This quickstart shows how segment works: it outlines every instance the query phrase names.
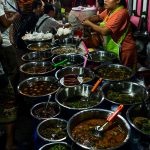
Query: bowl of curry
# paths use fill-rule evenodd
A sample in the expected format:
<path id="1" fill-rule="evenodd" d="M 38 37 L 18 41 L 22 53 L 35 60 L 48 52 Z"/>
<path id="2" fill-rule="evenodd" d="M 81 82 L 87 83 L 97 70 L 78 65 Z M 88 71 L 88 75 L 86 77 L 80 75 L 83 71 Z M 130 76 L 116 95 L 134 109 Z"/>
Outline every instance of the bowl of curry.
<path id="1" fill-rule="evenodd" d="M 69 45 L 64 45 L 53 47 L 51 50 L 52 54 L 55 55 L 70 54 L 79 54 L 84 55 L 85 54 L 82 49 L 78 48 L 75 47 L 75 45 L 67 44 Z"/>
<path id="2" fill-rule="evenodd" d="M 143 111 L 142 104 L 134 105 L 130 106 L 130 108 L 128 109 L 126 114 L 127 118 L 127 119 L 129 123 L 136 131 L 137 132 L 145 137 L 147 138 L 145 139 L 150 139 L 150 102 L 148 103 L 146 103 L 147 110 L 145 111 L 144 109 Z"/>
<path id="3" fill-rule="evenodd" d="M 28 75 L 42 75 L 50 73 L 54 71 L 55 69 L 52 64 L 51 62 L 47 61 L 41 61 L 39 62 L 30 62 L 24 63 L 24 64 L 20 66 L 20 71 L 25 74 Z"/>
<path id="4" fill-rule="evenodd" d="M 128 67 L 123 65 L 117 64 L 103 64 L 105 65 L 101 65 L 97 67 L 95 73 L 98 78 L 100 78 L 100 77 L 106 80 L 107 81 L 118 81 L 129 80 L 134 76 L 134 72 Z"/>
<path id="5" fill-rule="evenodd" d="M 37 129 L 37 134 L 40 139 L 46 142 L 60 142 L 66 140 L 66 139 L 68 135 L 67 134 L 67 121 L 63 119 L 59 118 L 52 118 L 44 120 L 38 124 Z"/>
<path id="6" fill-rule="evenodd" d="M 28 44 L 27 49 L 31 50 L 32 51 L 42 51 L 51 50 L 52 46 L 49 42 L 35 42 L 37 43 Z"/>
<path id="7" fill-rule="evenodd" d="M 126 120 L 120 115 L 118 115 L 115 119 L 113 124 L 110 124 L 108 128 L 102 133 L 101 137 L 99 137 L 95 136 L 94 131 L 96 126 L 98 125 L 102 126 L 106 121 L 106 119 L 110 113 L 113 113 L 111 111 L 102 109 L 91 109 L 87 110 L 84 110 L 77 113 L 70 118 L 67 125 L 67 131 L 70 138 L 70 139 L 80 147 L 84 149 L 102 149 L 111 150 L 123 147 L 128 140 L 129 140 L 130 134 L 130 127 Z"/>
<path id="8" fill-rule="evenodd" d="M 25 62 L 38 61 L 43 61 L 50 60 L 53 56 L 51 53 L 51 51 L 33 51 L 35 52 L 30 52 L 23 55 L 22 55 L 21 59 Z"/>
<path id="9" fill-rule="evenodd" d="M 47 96 L 54 93 L 58 90 L 60 85 L 59 84 L 55 77 L 49 76 L 38 76 L 36 77 L 31 77 L 26 79 L 19 83 L 18 87 L 17 88 L 19 93 L 22 95 L 29 97 L 38 97 Z"/>

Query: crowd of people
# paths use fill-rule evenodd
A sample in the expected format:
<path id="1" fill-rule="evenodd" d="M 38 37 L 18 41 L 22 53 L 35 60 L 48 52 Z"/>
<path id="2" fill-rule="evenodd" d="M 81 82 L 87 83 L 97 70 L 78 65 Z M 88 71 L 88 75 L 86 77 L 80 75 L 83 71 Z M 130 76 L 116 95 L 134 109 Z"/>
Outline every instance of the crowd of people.
<path id="1" fill-rule="evenodd" d="M 122 64 L 131 68 L 134 69 L 136 68 L 137 60 L 136 47 L 134 39 L 133 39 L 129 16 L 126 5 L 125 0 L 74 0 L 70 1 L 64 0 L 49 0 L 33 0 L 27 3 L 23 3 L 24 2 L 20 0 L 22 3 L 22 8 L 17 6 L 21 6 L 21 4 L 18 3 L 19 1 L 12 1 L 17 3 L 13 3 L 8 1 L 0 0 L 0 86 L 0 110 L 4 110 L 6 105 L 11 103 L 11 107 L 15 108 L 15 112 L 16 118 L 11 116 L 6 119 L 9 119 L 5 121 L 0 118 L 0 123 L 5 124 L 7 136 L 6 145 L 6 150 L 15 150 L 16 148 L 14 141 L 14 135 L 15 123 L 17 116 L 16 104 L 17 94 L 17 88 L 19 76 L 18 62 L 17 57 L 17 53 L 20 48 L 24 49 L 26 45 L 22 42 L 21 37 L 27 32 L 31 32 L 35 31 L 40 32 L 50 32 L 55 33 L 59 27 L 65 26 L 57 20 L 56 16 L 61 13 L 61 9 L 62 5 L 67 11 L 71 11 L 71 7 L 76 7 L 80 5 L 87 6 L 97 6 L 98 14 L 90 17 L 83 20 L 82 25 L 88 27 L 99 34 L 104 36 L 104 46 L 108 46 L 107 45 L 110 39 L 117 43 L 124 34 L 124 36 L 120 44 L 121 46 L 118 53 L 120 60 Z M 31 11 L 24 12 L 26 7 L 23 7 L 23 4 L 32 4 Z M 0 117 L 2 112 L 0 111 Z"/>

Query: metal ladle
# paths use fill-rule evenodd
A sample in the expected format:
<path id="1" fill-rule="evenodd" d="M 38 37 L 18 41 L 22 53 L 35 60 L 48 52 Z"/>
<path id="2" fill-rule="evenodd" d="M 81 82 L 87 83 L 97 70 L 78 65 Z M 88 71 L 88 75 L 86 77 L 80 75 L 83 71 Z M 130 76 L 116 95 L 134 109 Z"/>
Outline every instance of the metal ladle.
<path id="1" fill-rule="evenodd" d="M 95 129 L 95 134 L 94 132 L 95 136 L 100 137 L 101 137 L 102 132 L 107 129 L 109 123 L 113 121 L 121 110 L 122 110 L 124 106 L 122 104 L 120 105 L 119 105 L 115 111 L 108 116 L 105 123 L 101 126 L 96 126 Z"/>
<path id="2" fill-rule="evenodd" d="M 49 95 L 48 96 L 48 100 L 45 105 L 44 112 L 46 112 L 50 101 L 52 96 L 51 94 Z"/>

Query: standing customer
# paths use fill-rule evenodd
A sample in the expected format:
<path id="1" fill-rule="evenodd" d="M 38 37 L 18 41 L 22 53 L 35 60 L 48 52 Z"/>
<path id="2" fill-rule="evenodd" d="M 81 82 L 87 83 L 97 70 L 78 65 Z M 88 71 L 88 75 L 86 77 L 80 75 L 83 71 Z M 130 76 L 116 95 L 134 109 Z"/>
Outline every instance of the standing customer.
<path id="1" fill-rule="evenodd" d="M 132 32 L 130 26 L 130 18 L 128 12 L 126 8 L 126 1 L 124 0 L 104 0 L 104 4 L 105 10 L 100 14 L 96 16 L 93 16 L 83 21 L 83 24 L 90 27 L 97 32 L 98 32 L 102 35 L 107 37 L 104 38 L 104 46 L 108 46 L 109 41 L 111 38 L 114 42 L 118 43 L 118 41 L 123 37 L 121 36 L 125 35 L 122 41 L 121 46 L 120 53 L 119 51 L 117 52 L 120 58 L 122 64 L 131 68 L 134 69 L 136 68 L 137 60 L 137 58 L 136 45 L 132 35 Z M 95 23 L 99 22 L 101 21 L 100 25 L 99 25 Z"/>
<path id="2" fill-rule="evenodd" d="M 15 144 L 14 143 L 14 137 L 15 125 L 16 115 L 15 96 L 14 90 L 16 90 L 18 79 L 18 69 L 17 58 L 16 49 L 11 45 L 9 37 L 9 28 L 10 26 L 15 20 L 18 16 L 18 14 L 16 13 L 9 13 L 9 11 L 4 3 L 4 1 L 2 0 L 0 0 L 0 29 L 2 33 L 1 35 L 2 39 L 2 41 L 0 47 L 0 86 L 1 84 L 0 91 L 0 123 L 4 123 L 4 124 L 6 128 L 6 142 L 5 149 L 8 150 L 15 150 L 16 148 Z M 4 73 L 5 71 L 5 75 Z"/>
<path id="3" fill-rule="evenodd" d="M 48 32 L 52 32 L 53 34 L 57 32 L 58 28 L 65 26 L 63 24 L 58 22 L 55 18 L 56 13 L 55 10 L 55 6 L 49 3 L 45 3 L 44 10 L 44 15 L 41 17 L 39 19 L 36 25 L 36 31 L 45 33 Z"/>
<path id="4" fill-rule="evenodd" d="M 3 68 L 0 61 L 0 64 L 0 97 L 0 124 L 3 124 L 5 128 L 6 132 L 6 137 L 5 150 L 16 150 L 15 139 L 14 141 L 15 135 L 15 123 L 17 115 L 16 103 L 15 98 L 15 94 L 12 86 L 11 83 L 6 75 L 3 70 Z"/>
<path id="5" fill-rule="evenodd" d="M 0 0 L 0 29 L 2 33 L 2 39 L 3 41 L 1 46 L 0 55 L 0 59 L 4 70 L 6 74 L 9 78 L 14 88 L 15 87 L 16 89 L 18 79 L 16 79 L 18 74 L 18 70 L 17 55 L 16 50 L 12 45 L 10 42 L 9 35 L 9 28 L 10 26 L 15 20 L 18 16 L 20 14 L 16 13 L 12 13 L 8 15 L 8 11 L 6 10 L 6 6 L 4 5 L 4 1 L 2 0 Z"/>
<path id="6" fill-rule="evenodd" d="M 40 16 L 43 15 L 44 3 L 42 0 L 33 0 L 31 7 L 32 7 L 32 12 L 27 12 L 29 13 L 25 12 L 26 13 L 22 12 L 22 14 L 19 20 L 18 19 L 19 27 L 17 28 L 16 29 L 14 25 L 14 34 L 13 36 L 15 45 L 20 49 L 26 49 L 26 45 L 22 39 L 22 36 L 24 36 L 26 32 L 31 32 L 35 31 L 36 24 Z"/>

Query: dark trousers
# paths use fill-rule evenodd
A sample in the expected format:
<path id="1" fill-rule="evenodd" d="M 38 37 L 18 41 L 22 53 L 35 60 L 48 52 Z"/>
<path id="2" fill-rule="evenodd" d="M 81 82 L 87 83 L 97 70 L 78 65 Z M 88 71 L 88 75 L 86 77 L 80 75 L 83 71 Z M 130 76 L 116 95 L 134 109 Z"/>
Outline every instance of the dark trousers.
<path id="1" fill-rule="evenodd" d="M 9 47 L 1 47 L 0 50 L 0 60 L 1 62 L 5 73 L 9 79 L 13 87 L 16 89 L 18 82 L 17 83 L 19 74 L 18 68 L 17 55 L 16 49 L 12 46 L 7 46 Z"/>

